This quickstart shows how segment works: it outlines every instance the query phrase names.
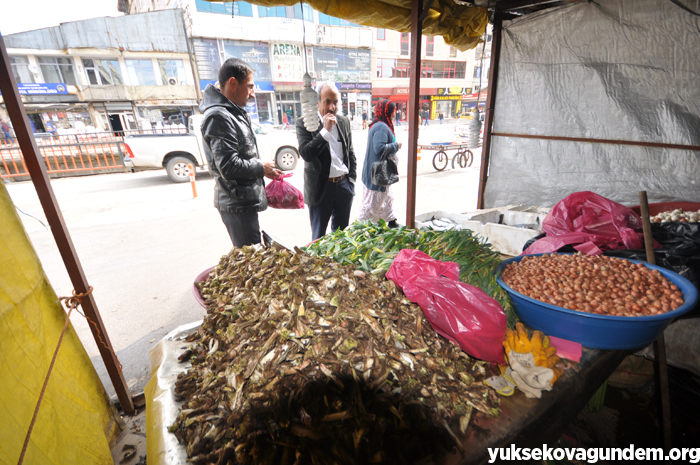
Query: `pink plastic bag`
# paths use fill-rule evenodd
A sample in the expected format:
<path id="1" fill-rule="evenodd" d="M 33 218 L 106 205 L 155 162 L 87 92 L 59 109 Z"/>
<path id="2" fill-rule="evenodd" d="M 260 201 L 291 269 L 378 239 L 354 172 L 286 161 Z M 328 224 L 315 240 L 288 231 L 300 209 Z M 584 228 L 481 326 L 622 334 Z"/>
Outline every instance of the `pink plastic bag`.
<path id="1" fill-rule="evenodd" d="M 533 243 L 523 254 L 544 253 L 551 253 L 566 245 L 575 244 L 574 248 L 583 253 L 596 255 L 607 249 L 643 249 L 643 237 L 641 233 L 642 225 L 641 217 L 629 208 L 592 192 L 584 191 L 571 194 L 556 204 L 545 218 L 542 225 L 547 236 Z"/>
<path id="2" fill-rule="evenodd" d="M 293 173 L 289 173 L 272 180 L 265 188 L 268 206 L 272 208 L 285 209 L 304 209 L 304 204 L 303 193 L 291 184 L 285 181 L 284 178 L 291 177 Z"/>
<path id="3" fill-rule="evenodd" d="M 437 261 L 419 250 L 402 249 L 394 260 L 385 277 L 393 281 L 401 288 L 408 299 L 420 306 L 431 325 L 436 332 L 457 344 L 462 350 L 474 357 L 487 361 L 492 361 L 504 364 L 503 341 L 505 335 L 507 318 L 500 304 L 494 299 L 478 288 L 459 281 L 459 267 L 457 263 Z"/>

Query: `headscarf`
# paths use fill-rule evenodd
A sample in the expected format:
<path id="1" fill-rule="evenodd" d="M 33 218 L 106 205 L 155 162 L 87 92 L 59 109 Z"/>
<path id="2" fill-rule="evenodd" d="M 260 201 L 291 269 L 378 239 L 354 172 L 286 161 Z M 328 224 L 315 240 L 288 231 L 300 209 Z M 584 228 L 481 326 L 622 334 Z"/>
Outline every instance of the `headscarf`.
<path id="1" fill-rule="evenodd" d="M 376 122 L 382 122 L 388 125 L 393 135 L 394 133 L 394 129 L 392 121 L 392 117 L 395 109 L 395 104 L 386 99 L 381 99 L 375 108 L 374 117 L 373 121 L 370 125 L 370 129 Z"/>

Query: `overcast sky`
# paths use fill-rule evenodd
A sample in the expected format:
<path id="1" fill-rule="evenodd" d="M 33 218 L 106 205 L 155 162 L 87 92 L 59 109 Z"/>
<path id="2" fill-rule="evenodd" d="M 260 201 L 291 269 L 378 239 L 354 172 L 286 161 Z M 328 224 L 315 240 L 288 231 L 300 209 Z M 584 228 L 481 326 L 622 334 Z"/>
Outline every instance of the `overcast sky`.
<path id="1" fill-rule="evenodd" d="M 5 35 L 31 30 L 54 26 L 58 26 L 60 23 L 107 16 L 121 16 L 117 9 L 118 0 L 0 0 L 0 34 Z"/>

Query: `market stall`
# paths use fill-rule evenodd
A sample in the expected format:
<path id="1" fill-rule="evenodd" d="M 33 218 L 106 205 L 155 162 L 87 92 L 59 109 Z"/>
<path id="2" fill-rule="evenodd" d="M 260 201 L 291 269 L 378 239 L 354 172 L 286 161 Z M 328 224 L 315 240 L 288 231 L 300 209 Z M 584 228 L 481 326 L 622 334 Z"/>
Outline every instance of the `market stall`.
<path id="1" fill-rule="evenodd" d="M 481 410 L 472 404 L 478 404 L 475 398 L 467 410 L 473 414 L 468 416 L 464 410 L 458 418 L 451 418 L 450 421 L 457 421 L 457 423 L 440 431 L 447 444 L 452 444 L 454 450 L 447 447 L 439 452 L 446 454 L 445 460 L 449 463 L 460 463 L 483 462 L 487 457 L 485 447 L 490 445 L 497 446 L 504 446 L 513 442 L 517 439 L 518 443 L 537 445 L 541 443 L 550 441 L 557 436 L 559 428 L 569 420 L 583 405 L 604 379 L 612 372 L 619 362 L 628 352 L 624 350 L 611 351 L 585 350 L 579 363 L 563 371 L 552 391 L 545 393 L 541 400 L 529 400 L 520 395 L 513 397 L 500 399 L 494 396 L 489 389 L 484 389 L 483 382 L 486 378 L 486 364 L 474 364 L 475 368 L 468 373 L 474 379 L 469 379 L 470 383 L 481 384 L 478 388 L 479 392 L 486 393 L 482 398 L 499 399 L 500 413 L 497 417 L 489 414 L 492 405 L 484 406 L 480 404 Z M 220 436 L 221 430 L 209 428 L 205 431 L 201 427 L 196 437 L 200 441 L 188 442 L 191 453 L 202 453 L 203 448 L 209 443 L 214 443 L 224 435 Z M 162 388 L 162 384 L 174 383 L 175 374 L 183 370 L 184 366 L 169 363 L 163 378 L 159 376 L 154 377 L 153 384 Z M 412 162 L 408 171 L 412 180 L 409 184 L 409 198 L 415 198 L 415 154 L 417 134 L 413 131 L 410 158 Z M 414 20 L 400 25 L 405 30 L 409 25 L 414 27 L 427 17 L 432 18 L 433 23 L 437 25 L 439 16 L 425 9 L 425 15 L 421 10 L 410 12 Z M 234 372 L 224 376 L 224 384 L 228 383 L 229 389 L 220 394 L 225 397 L 233 396 L 233 399 L 223 399 L 227 401 L 233 401 L 235 406 L 236 386 L 237 380 L 235 375 L 240 374 Z M 420 27 L 413 30 L 413 37 L 412 58 L 414 62 L 420 62 L 420 32 Z M 154 389 L 152 398 L 149 402 L 149 411 L 153 413 L 158 412 L 157 402 L 160 397 L 172 395 L 166 387 L 165 392 Z M 199 348 L 200 352 L 204 347 L 204 359 L 208 356 L 217 356 L 219 345 L 214 339 L 206 340 L 207 345 Z M 297 435 L 305 438 L 319 440 L 313 436 L 317 434 L 314 429 L 304 424 L 305 418 L 303 414 L 299 419 L 306 428 L 296 429 Z M 149 453 L 149 462 L 151 457 L 155 460 L 166 457 L 171 458 L 169 454 L 174 453 L 172 447 L 168 446 Z M 317 371 L 305 373 L 309 376 L 320 376 L 319 373 L 326 377 L 331 379 L 333 383 L 337 384 L 333 378 L 336 374 L 326 366 L 328 373 L 319 367 Z M 154 427 L 160 430 L 161 438 L 171 434 L 165 431 L 172 424 L 162 421 L 158 422 L 154 421 L 150 423 L 157 426 Z M 486 159 L 482 166 L 485 174 L 489 168 L 488 158 L 489 153 L 488 143 L 484 150 Z M 204 411 L 198 413 L 210 417 L 217 417 L 217 411 L 208 410 L 211 406 L 207 405 Z M 487 124 L 490 128 L 493 119 L 494 100 L 490 100 L 489 111 L 491 115 L 487 120 Z M 409 201 L 409 211 L 407 215 L 408 222 L 413 225 L 413 202 Z M 250 366 L 252 376 L 257 366 L 267 354 L 263 354 Z M 158 443 L 158 433 L 153 430 L 149 435 L 149 442 Z M 236 454 L 236 450 L 230 450 L 220 446 L 217 453 L 226 454 Z M 476 270 L 488 275 L 493 269 L 482 265 Z M 417 89 L 418 73 L 412 73 L 412 88 Z M 691 156 L 687 166 L 690 172 L 697 169 Z M 342 15 L 343 5 L 348 6 L 343 2 L 337 2 L 338 9 L 335 14 Z M 343 420 L 347 418 L 345 414 L 326 419 L 330 421 Z M 394 361 L 404 366 L 412 364 L 400 357 Z M 418 115 L 415 111 L 415 105 L 411 105 L 411 112 L 415 124 Z M 375 331 L 371 322 L 375 316 L 370 314 L 367 323 L 371 331 Z M 207 381 L 208 385 L 214 386 L 220 381 L 210 377 Z M 352 341 L 342 348 L 349 352 L 354 349 Z M 266 293 L 259 289 L 254 295 L 260 300 Z M 330 301 L 318 306 L 320 308 L 334 307 Z M 381 267 L 364 270 L 365 275 L 373 275 L 373 271 Z M 459 451 L 460 447 L 473 452 L 468 455 L 464 455 Z M 449 260 L 449 254 L 444 256 L 438 255 L 437 257 L 429 253 L 434 258 Z M 488 85 L 492 92 L 489 96 L 493 95 L 495 100 L 496 86 Z M 22 142 L 24 146 L 32 146 L 28 136 Z M 528 158 L 517 156 L 513 158 L 521 166 L 520 160 Z M 456 431 L 461 431 L 462 436 L 457 436 L 457 441 L 452 434 Z M 540 204 L 540 198 L 527 203 L 534 205 Z M 435 408 L 440 415 L 446 414 L 436 404 Z M 364 252 L 369 257 L 376 251 L 369 249 Z M 187 345 L 178 340 L 175 344 L 181 348 Z M 508 301 L 504 298 L 501 302 L 503 307 L 508 307 Z M 417 321 L 423 321 L 417 311 L 414 315 Z M 397 415 L 389 409 L 392 415 L 402 420 L 401 412 Z M 224 305 L 224 311 L 235 312 L 235 308 L 228 308 Z M 501 137 L 516 137 L 511 134 L 500 134 Z M 159 371 L 163 364 L 156 362 L 155 366 Z M 285 336 L 281 333 L 274 337 L 291 337 L 290 333 Z M 333 415 L 346 410 L 339 410 L 333 413 L 327 413 L 324 415 Z M 280 426 L 284 429 L 284 424 L 275 426 L 269 425 L 272 430 Z M 382 253 L 386 252 L 387 248 L 376 247 Z M 491 294 L 498 293 L 498 288 L 493 287 Z M 285 2 L 268 2 L 264 4 L 281 4 Z M 123 395 L 127 399 L 131 398 L 128 391 Z M 504 169 L 493 165 L 494 173 L 499 169 Z M 481 31 L 477 34 L 473 34 L 472 43 L 475 37 L 479 37 Z M 394 292 L 396 289 L 384 289 L 385 292 Z M 496 180 L 488 187 L 490 188 L 497 185 Z M 427 331 L 429 325 L 425 324 L 421 327 Z M 494 144 L 494 161 L 496 150 L 498 144 Z M 278 309 L 273 309 L 276 313 L 285 313 Z M 424 397 L 428 397 L 419 389 L 418 392 Z M 205 460 L 212 460 L 213 456 L 207 456 Z M 266 342 L 272 340 L 272 344 L 278 341 L 269 338 Z M 264 353 L 265 344 L 259 347 Z M 694 145 L 690 145 L 691 150 L 696 150 Z M 366 262 L 368 258 L 363 255 L 362 259 Z M 459 246 L 459 250 L 463 250 L 467 247 Z M 370 378 L 378 374 L 369 373 Z M 221 418 L 208 418 L 212 420 L 221 420 Z M 383 328 L 379 327 L 378 337 Z M 412 358 L 408 357 L 412 363 L 416 363 Z M 473 413 L 472 409 L 476 409 L 479 413 Z M 589 8 L 594 8 L 589 5 L 582 5 Z M 351 18 L 359 22 L 362 19 Z M 518 199 L 518 203 L 522 203 L 523 199 Z M 230 422 L 235 423 L 235 416 Z M 198 421 L 191 421 L 190 426 Z M 163 463 L 174 463 L 172 460 Z M 416 102 L 418 97 L 417 92 L 415 96 Z M 316 298 L 313 302 L 320 302 Z M 248 367 L 241 367 L 248 371 Z M 482 181 L 486 182 L 485 175 Z M 359 260 L 358 265 L 363 266 Z M 46 197 L 51 197 L 50 192 Z M 117 381 L 119 376 L 114 376 Z M 447 417 L 441 416 L 446 421 Z M 283 283 L 286 279 L 280 279 Z M 299 308 L 296 309 L 298 316 Z M 420 5 L 423 2 L 416 2 Z M 540 137 L 541 140 L 547 137 Z M 282 278 L 287 277 L 281 274 Z M 423 350 L 422 347 L 416 350 Z M 440 340 L 436 338 L 432 341 Z M 164 378 L 168 380 L 162 382 Z M 443 435 L 448 432 L 448 436 Z M 213 380 L 217 383 L 212 384 Z M 420 335 L 424 333 L 419 331 Z M 483 20 L 483 16 L 479 17 Z M 560 164 L 564 164 L 563 160 Z M 430 247 L 427 251 L 431 251 Z M 286 447 L 283 443 L 282 447 Z"/>
<path id="2" fill-rule="evenodd" d="M 598 334 L 589 346 L 608 345 L 616 350 L 583 349 L 578 355 L 572 346 L 550 339 L 567 363 L 550 350 L 545 351 L 558 380 L 545 392 L 529 391 L 526 398 L 521 383 L 512 397 L 495 384 L 508 335 L 506 320 L 514 318 L 509 298 L 495 281 L 504 268 L 498 254 L 469 230 L 435 230 L 391 229 L 382 223 L 356 223 L 346 230 L 327 235 L 302 250 L 236 248 L 197 283 L 196 294 L 208 308 L 205 321 L 166 337 L 154 354 L 153 377 L 147 389 L 149 410 L 154 413 L 149 422 L 149 457 L 160 463 L 180 463 L 187 457 L 196 463 L 232 458 L 273 463 L 293 463 L 292 457 L 324 463 L 342 457 L 349 463 L 365 463 L 373 457 L 388 463 L 402 463 L 404 453 L 414 459 L 431 457 L 432 463 L 482 463 L 488 460 L 488 447 L 537 447 L 552 443 L 624 358 L 640 345 L 639 335 L 653 338 L 673 316 L 665 317 L 653 334 L 618 328 L 627 338 Z M 518 343 L 549 348 L 549 339 L 518 327 Z M 685 308 L 694 305 L 697 291 L 684 288 Z M 362 438 L 386 438 L 378 442 Z M 459 275 L 449 274 L 452 265 Z"/>

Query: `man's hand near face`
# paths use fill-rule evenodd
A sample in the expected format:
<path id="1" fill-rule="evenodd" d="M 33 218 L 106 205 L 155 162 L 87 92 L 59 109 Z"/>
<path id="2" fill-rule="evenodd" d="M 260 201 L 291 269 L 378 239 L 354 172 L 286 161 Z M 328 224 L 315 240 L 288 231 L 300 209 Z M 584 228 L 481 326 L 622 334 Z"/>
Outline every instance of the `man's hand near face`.
<path id="1" fill-rule="evenodd" d="M 326 113 L 323 117 L 323 126 L 327 131 L 331 131 L 333 127 L 333 125 L 337 124 L 336 116 L 332 113 Z"/>

